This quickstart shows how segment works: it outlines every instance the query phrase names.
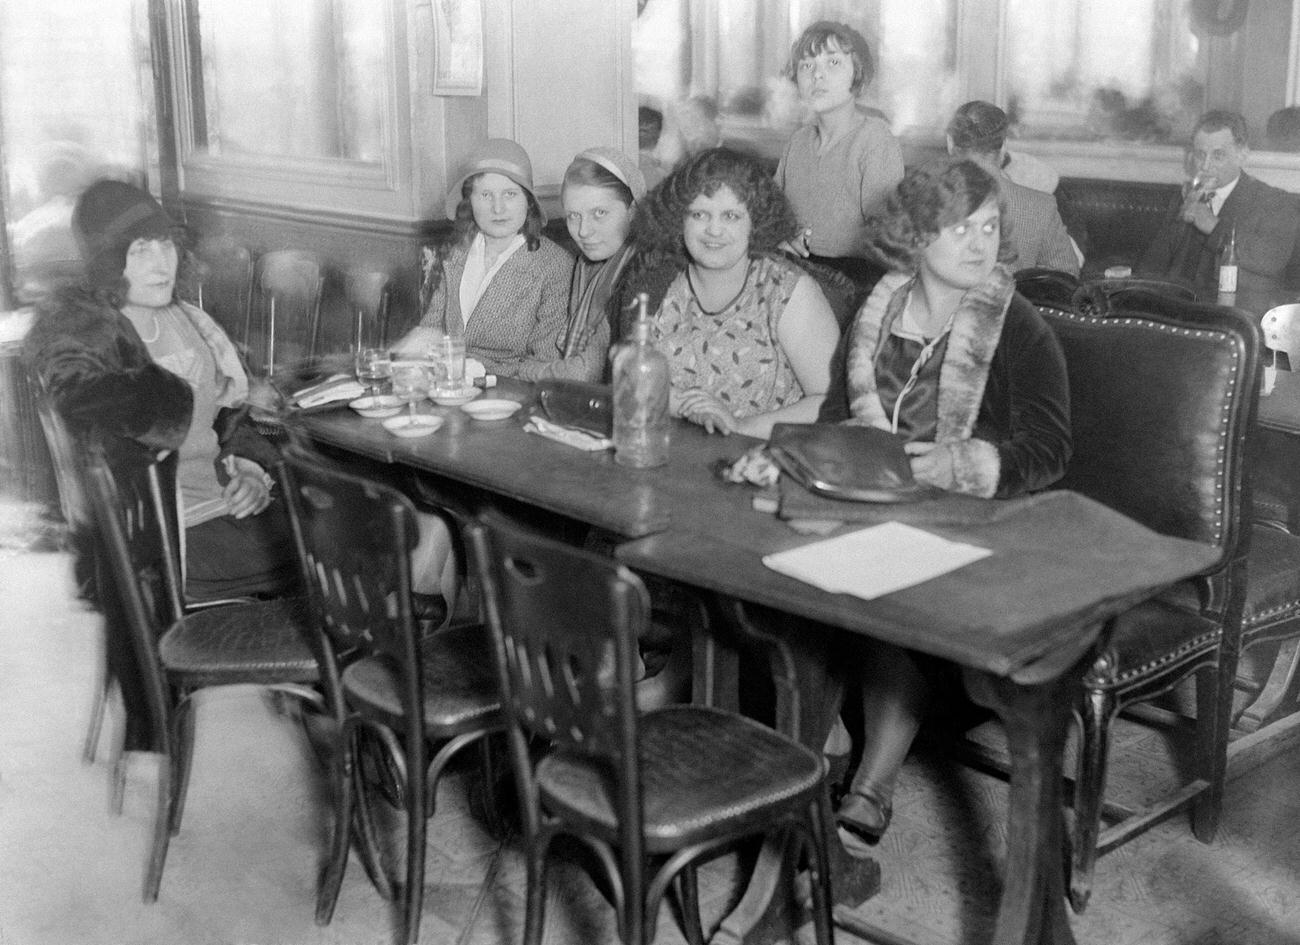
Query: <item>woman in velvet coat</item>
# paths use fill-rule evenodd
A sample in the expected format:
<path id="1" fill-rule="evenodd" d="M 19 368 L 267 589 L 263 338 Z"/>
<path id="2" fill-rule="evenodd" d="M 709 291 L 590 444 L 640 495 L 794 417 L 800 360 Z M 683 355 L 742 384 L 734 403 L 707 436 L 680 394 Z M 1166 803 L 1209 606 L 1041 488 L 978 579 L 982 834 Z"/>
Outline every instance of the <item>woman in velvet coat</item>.
<path id="1" fill-rule="evenodd" d="M 1068 385 L 1063 353 L 1052 331 L 1030 303 L 1017 294 L 1010 269 L 1005 210 L 996 177 L 971 160 L 950 161 L 908 171 L 881 214 L 868 221 L 874 250 L 890 267 L 860 309 L 846 343 L 846 366 L 834 381 L 819 419 L 890 429 L 903 439 L 917 480 L 949 491 L 988 498 L 1011 498 L 1047 488 L 1062 476 L 1071 454 Z M 872 841 L 889 825 L 895 781 L 939 676 L 906 650 L 864 640 L 861 664 L 865 724 L 863 756 L 838 815 L 840 824 Z"/>

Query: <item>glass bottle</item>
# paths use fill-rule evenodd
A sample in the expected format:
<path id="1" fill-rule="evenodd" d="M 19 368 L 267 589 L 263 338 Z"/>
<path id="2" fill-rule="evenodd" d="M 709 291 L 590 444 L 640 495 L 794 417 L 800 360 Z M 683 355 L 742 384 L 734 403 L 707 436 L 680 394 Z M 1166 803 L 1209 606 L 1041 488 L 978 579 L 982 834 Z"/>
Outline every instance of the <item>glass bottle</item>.
<path id="1" fill-rule="evenodd" d="M 644 468 L 662 465 L 668 461 L 669 429 L 669 371 L 667 359 L 650 342 L 650 325 L 647 312 L 648 296 L 642 293 L 637 296 L 638 314 L 629 343 L 621 347 L 615 355 L 613 365 L 613 436 L 616 462 L 626 466 Z"/>
<path id="2" fill-rule="evenodd" d="M 1235 237 L 1235 225 L 1230 231 L 1229 237 L 1222 250 L 1218 272 L 1218 292 L 1223 293 L 1235 293 L 1237 289 L 1238 273 L 1238 261 Z"/>

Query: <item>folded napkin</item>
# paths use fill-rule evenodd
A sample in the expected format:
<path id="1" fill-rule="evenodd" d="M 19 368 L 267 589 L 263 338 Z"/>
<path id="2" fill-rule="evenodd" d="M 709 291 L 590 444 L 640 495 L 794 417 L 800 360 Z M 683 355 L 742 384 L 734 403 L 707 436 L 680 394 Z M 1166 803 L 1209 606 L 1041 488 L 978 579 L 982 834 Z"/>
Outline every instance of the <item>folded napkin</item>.
<path id="1" fill-rule="evenodd" d="M 587 432 L 556 424 L 537 416 L 533 416 L 524 425 L 524 430 L 585 451 L 600 451 L 612 448 L 613 444 L 609 438 L 594 436 Z"/>
<path id="2" fill-rule="evenodd" d="M 297 392 L 291 400 L 299 408 L 306 409 L 340 401 L 347 402 L 358 398 L 364 394 L 366 388 L 354 378 L 345 374 L 336 374 L 318 383 Z"/>

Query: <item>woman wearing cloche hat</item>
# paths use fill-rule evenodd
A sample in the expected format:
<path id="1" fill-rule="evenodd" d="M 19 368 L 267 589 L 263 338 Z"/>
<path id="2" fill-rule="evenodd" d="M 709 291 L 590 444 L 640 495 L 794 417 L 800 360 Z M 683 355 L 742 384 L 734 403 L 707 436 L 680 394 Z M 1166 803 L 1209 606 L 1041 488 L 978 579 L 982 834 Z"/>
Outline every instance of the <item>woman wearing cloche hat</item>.
<path id="1" fill-rule="evenodd" d="M 179 452 L 178 476 L 186 531 L 186 592 L 193 599 L 280 592 L 292 587 L 296 573 L 291 534 L 281 506 L 272 504 L 269 470 L 279 454 L 247 421 L 248 379 L 232 343 L 210 316 L 176 296 L 178 268 L 184 253 L 180 230 L 150 193 L 120 180 L 101 180 L 89 186 L 76 201 L 72 221 L 85 264 L 85 280 L 42 303 L 25 343 L 25 356 L 41 380 L 55 409 L 81 444 L 102 449 L 115 469 L 146 463 L 165 449 Z"/>
<path id="2" fill-rule="evenodd" d="M 395 346 L 399 351 L 423 354 L 449 319 L 458 319 L 463 327 L 467 355 L 480 360 L 489 372 L 505 376 L 527 376 L 529 367 L 558 359 L 567 316 L 566 298 L 574 260 L 568 253 L 540 233 L 546 219 L 534 191 L 531 162 L 523 148 L 512 140 L 489 138 L 474 150 L 446 196 L 446 215 L 455 222 L 452 242 L 440 252 L 426 251 L 424 283 L 421 294 L 423 313 L 420 325 Z"/>

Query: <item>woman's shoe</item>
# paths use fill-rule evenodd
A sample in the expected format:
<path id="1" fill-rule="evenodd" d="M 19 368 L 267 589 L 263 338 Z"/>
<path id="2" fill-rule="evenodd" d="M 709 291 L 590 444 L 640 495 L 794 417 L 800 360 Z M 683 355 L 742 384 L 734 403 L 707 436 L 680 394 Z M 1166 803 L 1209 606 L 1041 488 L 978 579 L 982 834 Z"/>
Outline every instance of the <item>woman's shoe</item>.
<path id="1" fill-rule="evenodd" d="M 892 804 L 877 787 L 870 785 L 864 787 L 851 789 L 845 797 L 836 814 L 836 819 L 839 824 L 869 843 L 877 843 L 888 827 L 892 816 Z"/>

